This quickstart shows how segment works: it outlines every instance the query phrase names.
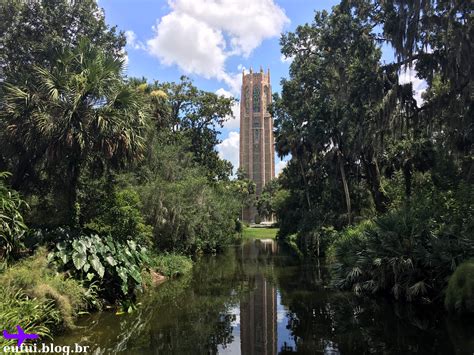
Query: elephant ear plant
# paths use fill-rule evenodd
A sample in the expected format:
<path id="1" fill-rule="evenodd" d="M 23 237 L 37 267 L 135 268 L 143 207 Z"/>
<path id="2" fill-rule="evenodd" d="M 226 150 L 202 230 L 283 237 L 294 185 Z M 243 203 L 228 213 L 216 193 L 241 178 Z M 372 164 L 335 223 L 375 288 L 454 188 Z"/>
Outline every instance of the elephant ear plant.
<path id="1" fill-rule="evenodd" d="M 56 243 L 55 249 L 49 256 L 50 262 L 55 263 L 59 269 L 68 272 L 72 276 L 89 284 L 97 284 L 104 298 L 108 300 L 129 300 L 135 298 L 135 290 L 140 289 L 142 284 L 141 269 L 148 259 L 146 249 L 138 245 L 130 239 L 125 242 L 115 241 L 111 236 L 101 237 L 97 235 L 81 236 L 73 240 Z"/>

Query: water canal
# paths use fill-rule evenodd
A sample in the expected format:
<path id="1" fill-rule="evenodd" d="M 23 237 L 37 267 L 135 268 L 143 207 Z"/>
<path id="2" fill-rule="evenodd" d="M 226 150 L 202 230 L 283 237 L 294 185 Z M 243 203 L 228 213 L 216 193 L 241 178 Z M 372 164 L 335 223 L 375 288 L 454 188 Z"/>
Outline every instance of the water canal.
<path id="1" fill-rule="evenodd" d="M 360 299 L 349 293 L 336 292 L 328 287 L 328 273 L 323 266 L 302 264 L 271 240 L 251 240 L 239 246 L 231 247 L 223 255 L 203 257 L 197 261 L 192 274 L 163 284 L 142 298 L 140 308 L 135 313 L 119 316 L 108 311 L 84 317 L 79 322 L 80 328 L 54 340 L 55 344 L 70 345 L 77 343 L 91 346 L 93 354 L 247 354 L 373 354 L 472 354 L 474 350 L 474 327 L 440 313 L 428 310 L 386 302 Z"/>

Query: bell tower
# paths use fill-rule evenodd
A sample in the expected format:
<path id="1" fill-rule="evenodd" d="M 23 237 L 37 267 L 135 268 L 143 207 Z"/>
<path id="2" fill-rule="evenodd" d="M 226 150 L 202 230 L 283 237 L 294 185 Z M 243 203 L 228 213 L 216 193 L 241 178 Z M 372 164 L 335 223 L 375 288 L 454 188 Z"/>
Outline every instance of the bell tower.
<path id="1" fill-rule="evenodd" d="M 240 127 L 240 166 L 245 172 L 248 178 L 254 181 L 256 185 L 256 192 L 257 198 L 260 195 L 265 184 L 275 177 L 274 145 L 273 128 L 273 120 L 269 112 L 272 98 L 272 94 L 270 80 L 270 69 L 265 74 L 261 67 L 259 72 L 255 74 L 251 68 L 247 75 L 244 70 L 242 77 Z M 243 210 L 243 221 L 250 222 L 254 222 L 257 212 L 255 207 L 250 207 Z"/>

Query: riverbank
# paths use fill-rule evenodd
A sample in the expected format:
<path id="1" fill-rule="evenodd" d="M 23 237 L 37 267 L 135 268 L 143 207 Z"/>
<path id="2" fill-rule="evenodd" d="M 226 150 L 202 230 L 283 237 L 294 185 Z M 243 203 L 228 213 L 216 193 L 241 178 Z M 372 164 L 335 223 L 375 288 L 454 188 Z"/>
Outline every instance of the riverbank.
<path id="1" fill-rule="evenodd" d="M 268 243 L 249 240 L 228 248 L 218 255 L 204 255 L 196 260 L 191 274 L 165 283 L 140 298 L 141 306 L 129 316 L 118 316 L 111 312 L 99 312 L 80 319 L 78 330 L 69 332 L 54 340 L 55 344 L 66 346 L 76 343 L 91 346 L 89 350 L 105 353 L 124 353 L 150 355 L 158 353 L 195 354 L 213 353 L 240 354 L 258 353 L 259 346 L 269 353 L 311 353 L 354 354 L 371 353 L 398 354 L 418 352 L 436 354 L 462 354 L 474 351 L 470 335 L 474 331 L 473 325 L 441 312 L 433 312 L 421 307 L 360 297 L 330 288 L 330 276 L 324 262 L 320 266 L 304 263 L 273 241 Z M 258 329 L 264 330 L 259 333 L 261 343 L 255 342 Z"/>
<path id="2" fill-rule="evenodd" d="M 94 283 L 87 285 L 85 281 L 80 281 L 73 278 L 66 272 L 61 272 L 49 261 L 47 249 L 40 248 L 34 255 L 26 258 L 4 269 L 0 275 L 0 296 L 3 300 L 0 304 L 0 323 L 5 330 L 14 331 L 16 325 L 20 325 L 26 333 L 36 333 L 42 340 L 49 339 L 68 330 L 76 328 L 76 320 L 81 315 L 109 309 L 115 309 L 119 315 L 136 309 L 131 300 L 118 301 L 114 304 L 100 296 L 101 292 L 100 288 Z M 136 296 L 167 280 L 191 273 L 193 262 L 189 257 L 178 254 L 151 254 L 148 259 L 148 264 L 143 266 L 141 273 L 142 285 L 134 292 Z M 1 337 L 0 342 L 0 347 L 16 344 L 14 340 L 8 340 Z"/>

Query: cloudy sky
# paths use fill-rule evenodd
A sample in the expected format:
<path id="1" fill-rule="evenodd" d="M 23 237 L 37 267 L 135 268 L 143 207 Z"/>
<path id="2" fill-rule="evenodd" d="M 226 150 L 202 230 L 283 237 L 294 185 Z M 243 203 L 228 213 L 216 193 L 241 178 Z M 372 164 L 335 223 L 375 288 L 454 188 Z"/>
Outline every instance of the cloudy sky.
<path id="1" fill-rule="evenodd" d="M 115 25 L 127 34 L 128 76 L 145 77 L 149 80 L 170 81 L 178 81 L 180 76 L 185 74 L 192 78 L 199 88 L 225 95 L 240 97 L 241 74 L 242 69 L 255 68 L 270 68 L 273 91 L 280 91 L 280 79 L 288 75 L 289 61 L 282 57 L 280 53 L 279 39 L 281 33 L 294 30 L 297 25 L 312 21 L 315 10 L 330 9 L 339 1 L 327 0 L 310 1 L 303 0 L 98 0 L 99 4 L 105 11 L 107 23 Z M 222 142 L 218 147 L 221 156 L 231 161 L 234 167 L 238 167 L 239 133 L 239 109 L 237 104 L 234 110 L 235 119 L 229 120 L 221 131 L 220 138 Z M 286 163 L 277 159 L 277 174 Z M 414 73 L 406 73 L 407 81 L 412 77 Z"/>

